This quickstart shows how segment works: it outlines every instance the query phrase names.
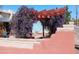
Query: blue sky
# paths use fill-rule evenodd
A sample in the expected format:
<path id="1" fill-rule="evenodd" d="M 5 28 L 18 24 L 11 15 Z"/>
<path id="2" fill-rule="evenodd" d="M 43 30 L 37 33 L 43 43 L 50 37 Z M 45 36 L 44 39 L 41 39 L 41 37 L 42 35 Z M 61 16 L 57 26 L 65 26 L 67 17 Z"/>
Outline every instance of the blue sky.
<path id="1" fill-rule="evenodd" d="M 33 8 L 39 11 L 41 10 L 48 9 L 46 10 L 51 9 L 55 9 L 56 7 L 59 8 L 64 7 L 64 5 L 26 5 L 30 8 Z M 16 10 L 22 5 L 3 5 L 2 9 L 6 10 L 10 10 L 9 9 L 14 11 L 18 11 Z M 68 5 L 69 11 L 73 12 L 71 14 L 72 18 L 75 18 L 76 13 L 75 10 L 75 6 L 73 5 Z M 79 10 L 79 5 L 78 7 L 78 12 Z M 79 14 L 77 15 L 79 16 Z M 78 18 L 79 18 L 79 17 L 78 17 Z"/>
<path id="2" fill-rule="evenodd" d="M 48 10 L 49 9 L 55 9 L 57 6 L 57 8 L 61 8 L 65 6 L 63 5 L 26 5 L 30 8 L 33 8 L 39 11 L 46 9 Z M 17 10 L 21 5 L 3 5 L 2 8 L 4 10 L 11 10 L 16 12 Z M 35 32 L 42 31 L 42 27 L 40 22 L 35 23 L 37 24 L 32 24 L 34 25 L 33 28 L 33 32 Z M 74 19 L 76 15 L 75 6 L 73 5 L 68 5 L 69 11 L 73 12 L 71 14 L 72 19 L 73 17 Z M 79 10 L 79 5 L 78 7 L 78 12 Z M 78 17 L 79 19 L 79 15 L 78 13 Z"/>

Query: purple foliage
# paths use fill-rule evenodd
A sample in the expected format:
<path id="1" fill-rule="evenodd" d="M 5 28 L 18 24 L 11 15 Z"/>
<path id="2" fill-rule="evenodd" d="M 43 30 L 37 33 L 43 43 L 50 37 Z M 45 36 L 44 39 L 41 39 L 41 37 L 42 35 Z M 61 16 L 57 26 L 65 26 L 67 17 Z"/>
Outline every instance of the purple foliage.
<path id="1" fill-rule="evenodd" d="M 14 33 L 16 37 L 21 38 L 25 38 L 32 37 L 32 28 L 34 21 L 38 18 L 34 18 L 37 16 L 30 11 L 33 9 L 29 8 L 25 7 L 27 6 L 21 6 L 21 9 L 20 7 L 14 16 L 13 17 L 12 22 L 13 26 L 12 24 L 12 30 L 14 30 Z"/>

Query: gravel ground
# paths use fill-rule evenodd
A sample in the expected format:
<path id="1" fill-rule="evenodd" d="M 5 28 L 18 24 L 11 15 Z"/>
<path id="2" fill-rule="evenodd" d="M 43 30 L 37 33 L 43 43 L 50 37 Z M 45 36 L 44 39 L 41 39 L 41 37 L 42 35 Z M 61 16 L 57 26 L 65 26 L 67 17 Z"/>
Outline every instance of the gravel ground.
<path id="1" fill-rule="evenodd" d="M 75 26 L 75 45 L 78 46 L 79 46 L 79 26 Z"/>
<path id="2" fill-rule="evenodd" d="M 75 43 L 76 53 L 79 54 L 79 26 L 75 26 L 75 30 L 74 28 L 75 34 Z"/>

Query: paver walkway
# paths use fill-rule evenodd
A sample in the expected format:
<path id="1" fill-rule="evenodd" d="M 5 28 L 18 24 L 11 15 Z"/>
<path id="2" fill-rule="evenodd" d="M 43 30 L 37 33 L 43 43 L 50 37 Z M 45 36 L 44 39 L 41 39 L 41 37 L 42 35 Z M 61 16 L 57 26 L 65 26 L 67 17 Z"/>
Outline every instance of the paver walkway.
<path id="1" fill-rule="evenodd" d="M 0 46 L 0 54 L 25 54 L 30 53 L 31 54 L 38 53 L 36 54 L 43 53 L 41 54 L 47 53 L 54 54 L 52 53 L 57 54 L 57 53 L 64 54 L 62 53 L 69 54 L 73 53 L 71 54 L 76 53 L 76 51 L 74 47 L 75 47 L 74 43 L 75 45 L 74 38 L 74 32 L 72 31 L 63 31 L 61 32 L 55 32 L 57 33 L 51 36 L 53 37 L 49 38 L 48 38 L 40 42 L 40 44 L 35 44 L 33 47 L 33 49 L 21 48 L 7 47 Z"/>

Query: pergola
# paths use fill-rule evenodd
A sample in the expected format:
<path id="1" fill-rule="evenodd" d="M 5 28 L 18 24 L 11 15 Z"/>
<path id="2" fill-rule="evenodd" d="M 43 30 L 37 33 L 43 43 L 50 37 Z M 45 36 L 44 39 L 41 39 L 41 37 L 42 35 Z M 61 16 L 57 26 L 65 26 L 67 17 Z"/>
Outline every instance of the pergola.
<path id="1" fill-rule="evenodd" d="M 49 35 L 47 37 L 50 37 L 51 36 L 51 34 L 54 34 L 55 33 L 58 26 L 57 25 L 59 25 L 62 26 L 63 25 L 63 21 L 62 20 L 64 19 L 63 15 L 66 13 L 66 7 L 62 8 L 51 9 L 51 10 L 42 10 L 42 11 L 38 11 L 34 9 L 27 8 L 26 6 L 22 6 L 20 9 L 22 10 L 19 10 L 19 12 L 18 12 L 14 15 L 15 17 L 13 17 L 13 23 L 15 23 L 16 22 L 16 25 L 14 27 L 17 27 L 17 29 L 15 32 L 20 31 L 16 34 L 17 37 L 17 35 L 21 37 L 21 35 L 19 34 L 19 32 L 23 34 L 22 36 L 24 35 L 25 37 L 28 37 L 28 36 L 33 36 L 29 34 L 29 32 L 32 34 L 32 31 L 31 30 L 32 30 L 32 26 L 30 26 L 31 24 L 34 23 L 35 21 L 40 21 L 42 25 L 43 28 L 42 29 L 43 30 L 43 37 L 45 37 L 45 35 L 44 35 L 44 30 L 46 28 L 49 30 Z M 20 25 L 21 23 L 24 27 L 22 28 Z M 18 30 L 18 28 L 19 28 L 24 31 L 23 31 Z M 25 29 L 28 28 L 29 30 Z M 22 22 L 20 22 L 20 19 Z M 16 20 L 15 19 L 16 18 Z M 63 18 L 61 19 L 61 18 Z M 59 21 L 61 21 L 59 22 Z M 33 22 L 31 23 L 31 22 Z M 27 26 L 27 25 L 29 25 Z M 25 28 L 23 29 L 23 28 Z M 53 19 L 54 18 L 54 19 Z M 19 21 L 18 20 L 19 20 Z M 29 22 L 28 21 L 29 21 Z M 19 23 L 19 24 L 18 24 Z M 25 24 L 26 24 L 26 25 Z M 19 26 L 19 27 L 18 26 Z M 16 29 L 16 28 L 15 28 Z M 25 32 L 26 31 L 26 32 Z M 28 34 L 28 35 L 27 35 Z"/>
<path id="2" fill-rule="evenodd" d="M 38 12 L 37 13 L 38 20 L 42 22 L 43 28 L 43 38 L 45 36 L 44 33 L 44 25 L 45 27 L 44 21 L 49 20 L 53 15 L 53 17 L 61 15 L 64 15 L 66 11 L 66 7 L 62 8 L 56 9 L 47 10 L 43 10 Z"/>

